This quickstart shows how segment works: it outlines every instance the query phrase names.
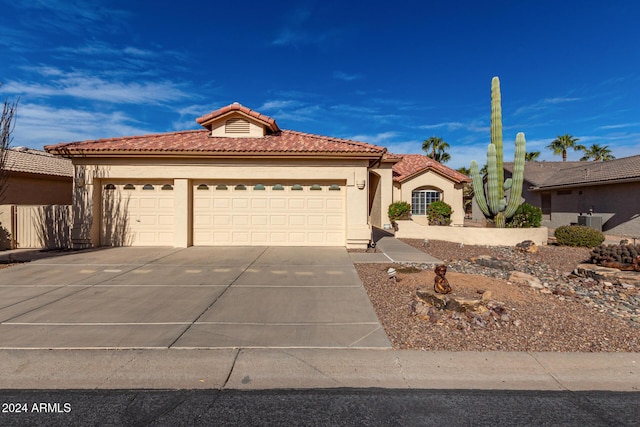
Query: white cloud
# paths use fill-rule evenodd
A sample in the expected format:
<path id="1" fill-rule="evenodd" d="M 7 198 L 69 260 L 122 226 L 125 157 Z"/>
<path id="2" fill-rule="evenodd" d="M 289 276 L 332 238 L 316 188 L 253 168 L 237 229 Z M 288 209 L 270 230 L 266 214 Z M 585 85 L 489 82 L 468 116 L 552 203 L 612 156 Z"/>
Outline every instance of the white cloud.
<path id="1" fill-rule="evenodd" d="M 118 111 L 106 113 L 68 108 L 56 108 L 48 106 L 33 104 L 21 104 L 19 108 L 15 126 L 13 146 L 27 146 L 35 148 L 40 148 L 45 145 L 73 141 L 130 135 L 137 135 L 151 133 L 151 131 L 140 126 L 138 122 L 122 112 Z"/>
<path id="2" fill-rule="evenodd" d="M 28 97 L 32 99 L 45 97 L 64 96 L 87 100 L 101 101 L 116 104 L 160 104 L 185 98 L 189 96 L 176 84 L 170 81 L 140 81 L 126 82 L 115 80 L 109 80 L 78 71 L 69 73 L 58 72 L 52 67 L 41 67 L 39 71 L 49 78 L 45 84 L 32 82 L 10 81 L 3 88 L 4 92 Z"/>
<path id="3" fill-rule="evenodd" d="M 340 80 L 348 81 L 352 81 L 357 80 L 362 78 L 362 74 L 350 74 L 340 71 L 334 71 L 333 73 L 333 77 Z"/>
<path id="4" fill-rule="evenodd" d="M 422 125 L 417 127 L 420 129 L 438 129 L 445 128 L 448 130 L 452 131 L 454 130 L 467 128 L 468 127 L 464 124 L 460 122 L 442 122 L 444 123 L 440 123 L 428 125 Z"/>
<path id="5" fill-rule="evenodd" d="M 283 109 L 290 108 L 295 108 L 300 106 L 303 104 L 299 101 L 293 100 L 271 100 L 273 101 L 268 101 L 262 104 L 258 109 L 258 111 L 270 111 Z"/>
<path id="6" fill-rule="evenodd" d="M 547 98 L 540 100 L 533 104 L 521 107 L 516 110 L 514 114 L 516 116 L 527 113 L 539 112 L 550 108 L 553 106 L 561 104 L 576 102 L 581 100 L 581 98 L 571 97 L 557 97 L 555 98 Z"/>

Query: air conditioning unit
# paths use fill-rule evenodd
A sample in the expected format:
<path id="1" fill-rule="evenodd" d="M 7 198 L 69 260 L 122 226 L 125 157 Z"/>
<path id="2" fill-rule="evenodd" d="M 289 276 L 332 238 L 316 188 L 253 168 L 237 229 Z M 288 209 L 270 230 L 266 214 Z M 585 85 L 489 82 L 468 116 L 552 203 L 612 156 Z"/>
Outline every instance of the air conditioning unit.
<path id="1" fill-rule="evenodd" d="M 602 216 L 584 215 L 579 215 L 578 218 L 578 225 L 586 226 L 597 230 L 602 231 Z"/>

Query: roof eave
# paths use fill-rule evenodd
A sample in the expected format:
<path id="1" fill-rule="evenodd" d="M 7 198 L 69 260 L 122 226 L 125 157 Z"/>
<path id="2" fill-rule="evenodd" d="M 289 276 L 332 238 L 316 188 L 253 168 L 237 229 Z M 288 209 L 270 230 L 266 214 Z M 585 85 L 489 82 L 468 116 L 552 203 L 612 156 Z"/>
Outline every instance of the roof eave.
<path id="1" fill-rule="evenodd" d="M 602 181 L 585 182 L 564 184 L 557 185 L 543 186 L 533 187 L 529 189 L 532 191 L 544 191 L 561 189 L 581 187 L 585 187 L 598 186 L 610 184 L 618 184 L 625 183 L 640 182 L 640 177 L 633 177 L 631 178 L 617 179 Z"/>

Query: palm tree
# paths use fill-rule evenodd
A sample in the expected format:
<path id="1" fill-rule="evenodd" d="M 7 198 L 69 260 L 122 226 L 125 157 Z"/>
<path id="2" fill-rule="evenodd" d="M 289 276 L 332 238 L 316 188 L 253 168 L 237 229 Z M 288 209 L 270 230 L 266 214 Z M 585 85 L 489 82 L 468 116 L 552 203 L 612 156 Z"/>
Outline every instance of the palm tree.
<path id="1" fill-rule="evenodd" d="M 525 157 L 525 161 L 529 162 L 530 161 L 536 161 L 537 159 L 540 155 L 541 154 L 540 151 L 535 151 L 533 152 L 526 152 Z"/>
<path id="2" fill-rule="evenodd" d="M 569 134 L 564 134 L 566 135 L 559 136 L 549 144 L 546 148 L 552 150 L 554 155 L 562 154 L 563 163 L 567 161 L 567 149 L 571 148 L 575 151 L 585 150 L 585 147 L 582 145 L 576 144 L 579 139 Z"/>
<path id="3" fill-rule="evenodd" d="M 604 161 L 616 159 L 614 155 L 613 155 L 611 150 L 609 150 L 608 146 L 601 146 L 598 144 L 592 144 L 589 148 L 584 150 L 586 154 L 579 161 L 587 161 L 591 159 L 595 161 Z"/>
<path id="4" fill-rule="evenodd" d="M 446 152 L 450 147 L 448 143 L 441 138 L 433 136 L 423 142 L 422 149 L 426 152 L 428 157 L 432 159 L 441 163 L 445 163 L 450 160 L 451 157 L 449 153 Z"/>
<path id="5" fill-rule="evenodd" d="M 463 166 L 457 169 L 456 170 L 456 171 L 462 173 L 462 174 L 467 176 L 471 176 L 471 173 L 470 168 Z"/>

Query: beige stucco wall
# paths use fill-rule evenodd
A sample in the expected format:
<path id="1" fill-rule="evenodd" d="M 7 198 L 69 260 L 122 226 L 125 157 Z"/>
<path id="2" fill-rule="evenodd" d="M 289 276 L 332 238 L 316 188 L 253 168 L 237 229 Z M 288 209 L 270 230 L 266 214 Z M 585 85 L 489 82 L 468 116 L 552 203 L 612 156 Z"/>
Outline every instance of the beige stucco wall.
<path id="1" fill-rule="evenodd" d="M 441 240 L 446 241 L 466 244 L 496 246 L 513 246 L 525 240 L 532 240 L 538 245 L 546 245 L 548 238 L 548 229 L 545 227 L 521 229 L 510 229 L 444 226 L 431 226 L 421 225 L 416 222 L 409 220 L 397 221 L 398 229 L 395 233 L 396 237 L 403 238 Z"/>
<path id="2" fill-rule="evenodd" d="M 243 160 L 239 159 L 216 160 L 188 159 L 101 159 L 101 165 L 91 164 L 91 158 L 74 159 L 78 175 L 82 170 L 85 178 L 82 186 L 74 186 L 74 225 L 72 231 L 72 237 L 78 246 L 99 245 L 100 223 L 92 218 L 100 218 L 100 184 L 109 179 L 174 179 L 174 193 L 176 198 L 175 247 L 183 247 L 191 245 L 191 179 L 215 179 L 241 181 L 288 181 L 297 180 L 308 182 L 315 180 L 326 182 L 330 181 L 345 186 L 347 203 L 346 212 L 346 246 L 352 248 L 363 248 L 370 242 L 371 230 L 368 220 L 368 160 L 355 159 L 323 161 L 314 160 L 256 159 Z M 364 189 L 358 188 L 358 183 L 365 183 Z"/>
<path id="3" fill-rule="evenodd" d="M 11 173 L 8 178 L 5 184 L 5 190 L 1 197 L 0 203 L 6 204 L 23 205 L 60 205 L 71 204 L 72 200 L 72 178 L 31 174 L 25 174 Z"/>
<path id="4" fill-rule="evenodd" d="M 453 213 L 451 217 L 451 225 L 462 225 L 464 221 L 463 192 L 463 188 L 462 184 L 457 184 L 437 173 L 430 170 L 404 181 L 398 185 L 394 185 L 394 190 L 393 201 L 405 201 L 411 204 L 412 198 L 412 192 L 417 189 L 434 189 L 442 192 L 443 196 L 443 201 L 451 206 Z"/>
<path id="5" fill-rule="evenodd" d="M 380 177 L 380 190 L 377 196 L 376 205 L 375 209 L 379 210 L 378 217 L 380 220 L 380 224 L 373 224 L 376 226 L 381 228 L 386 224 L 391 224 L 388 215 L 388 207 L 395 201 L 394 197 L 393 178 L 392 164 L 383 164 L 379 167 L 371 170 Z"/>

